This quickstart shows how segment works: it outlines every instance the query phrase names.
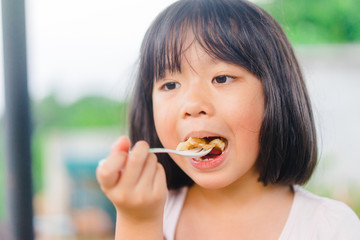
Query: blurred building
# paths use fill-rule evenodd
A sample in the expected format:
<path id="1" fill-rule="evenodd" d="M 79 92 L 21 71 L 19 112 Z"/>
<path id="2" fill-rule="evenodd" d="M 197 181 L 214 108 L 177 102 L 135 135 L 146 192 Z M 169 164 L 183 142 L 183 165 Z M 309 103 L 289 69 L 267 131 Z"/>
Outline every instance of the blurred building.
<path id="1" fill-rule="evenodd" d="M 65 239 L 72 236 L 85 237 L 94 237 L 97 239 L 105 239 L 113 235 L 115 216 L 114 208 L 101 191 L 96 180 L 95 171 L 99 160 L 105 157 L 108 153 L 112 144 L 119 134 L 112 129 L 96 129 L 94 130 L 89 130 L 65 132 L 53 132 L 48 135 L 44 151 L 43 174 L 43 189 L 35 198 L 35 230 L 37 235 L 37 239 Z"/>

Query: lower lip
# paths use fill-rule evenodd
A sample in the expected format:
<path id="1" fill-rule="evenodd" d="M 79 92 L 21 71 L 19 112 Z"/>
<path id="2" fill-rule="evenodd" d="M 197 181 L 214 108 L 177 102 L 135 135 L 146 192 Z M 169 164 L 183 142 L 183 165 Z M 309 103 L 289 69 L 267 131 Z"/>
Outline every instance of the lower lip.
<path id="1" fill-rule="evenodd" d="M 225 160 L 227 153 L 227 151 L 224 151 L 222 154 L 210 160 L 204 161 L 198 160 L 193 158 L 191 159 L 191 163 L 193 166 L 194 167 L 200 170 L 209 170 L 214 169 L 221 165 Z"/>

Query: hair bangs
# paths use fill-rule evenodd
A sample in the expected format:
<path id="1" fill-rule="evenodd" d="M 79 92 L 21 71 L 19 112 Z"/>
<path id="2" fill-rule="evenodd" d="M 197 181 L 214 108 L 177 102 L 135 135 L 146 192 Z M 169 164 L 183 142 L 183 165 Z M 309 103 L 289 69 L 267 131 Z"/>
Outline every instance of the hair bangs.
<path id="1" fill-rule="evenodd" d="M 216 1 L 197 1 L 197 6 L 194 8 L 194 3 L 188 4 L 183 4 L 179 7 L 175 4 L 167 12 L 160 15 L 153 25 L 159 28 L 152 31 L 153 37 L 146 38 L 152 41 L 145 49 L 150 52 L 149 61 L 151 61 L 153 70 L 153 79 L 160 79 L 164 77 L 165 73 L 181 72 L 181 64 L 183 53 L 195 43 L 198 43 L 209 56 L 224 61 L 244 67 L 250 71 L 255 72 L 248 60 L 248 56 L 247 49 L 244 45 L 244 40 L 247 36 L 240 34 L 242 25 L 239 25 L 238 13 L 228 14 L 224 18 L 224 12 L 233 12 L 230 6 L 216 3 Z"/>

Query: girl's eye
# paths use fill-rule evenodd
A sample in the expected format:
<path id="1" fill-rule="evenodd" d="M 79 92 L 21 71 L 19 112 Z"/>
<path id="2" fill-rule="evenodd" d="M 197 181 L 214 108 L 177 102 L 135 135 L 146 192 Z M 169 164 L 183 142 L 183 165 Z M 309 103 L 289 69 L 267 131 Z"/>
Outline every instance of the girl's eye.
<path id="1" fill-rule="evenodd" d="M 168 91 L 171 90 L 175 89 L 181 86 L 180 85 L 180 84 L 176 82 L 167 82 L 169 83 L 164 83 L 166 84 L 162 85 L 161 89 Z"/>
<path id="2" fill-rule="evenodd" d="M 234 77 L 223 75 L 219 76 L 218 76 L 213 79 L 213 83 L 220 84 L 224 84 L 228 83 L 233 80 L 234 80 Z"/>

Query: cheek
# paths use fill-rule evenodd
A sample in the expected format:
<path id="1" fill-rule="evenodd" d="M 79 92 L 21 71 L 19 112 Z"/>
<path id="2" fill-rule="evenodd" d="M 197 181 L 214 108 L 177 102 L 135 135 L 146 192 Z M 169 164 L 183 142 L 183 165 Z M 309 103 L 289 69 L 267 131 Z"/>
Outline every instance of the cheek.
<path id="1" fill-rule="evenodd" d="M 243 132 L 247 132 L 252 135 L 259 133 L 262 124 L 264 111 L 264 104 L 262 98 L 253 99 L 250 101 L 238 101 L 238 104 L 234 107 L 230 105 L 228 110 L 223 111 L 223 115 L 227 115 L 227 119 L 229 119 L 231 123 L 232 127 L 239 131 Z"/>
<path id="2" fill-rule="evenodd" d="M 244 104 L 239 104 L 233 112 L 232 118 L 229 117 L 235 136 L 236 141 L 236 147 L 239 151 L 238 154 L 244 154 L 251 159 L 255 160 L 257 157 L 259 149 L 259 136 L 262 123 L 263 119 L 264 107 L 264 102 L 262 96 L 256 98 L 252 98 L 248 101 L 243 101 Z"/>
<path id="3" fill-rule="evenodd" d="M 246 114 L 244 114 L 244 117 L 240 117 L 233 121 L 234 130 L 237 144 L 241 147 L 243 153 L 244 152 L 252 152 L 256 153 L 259 147 L 259 137 L 262 120 L 262 115 Z"/>
<path id="4" fill-rule="evenodd" d="M 158 127 L 160 126 L 164 127 L 164 123 L 166 123 L 165 119 L 166 117 L 164 106 L 163 107 L 160 103 L 159 105 L 155 99 L 153 102 L 153 114 L 154 122 L 156 130 L 160 138 L 162 132 L 162 128 Z"/>
<path id="5" fill-rule="evenodd" d="M 153 114 L 156 131 L 161 142 L 163 146 L 167 148 L 175 146 L 177 146 L 177 143 L 172 136 L 174 136 L 175 132 L 175 127 L 174 114 L 173 110 L 170 106 L 170 104 L 164 104 L 160 103 L 155 100 L 154 99 L 153 106 Z"/>

